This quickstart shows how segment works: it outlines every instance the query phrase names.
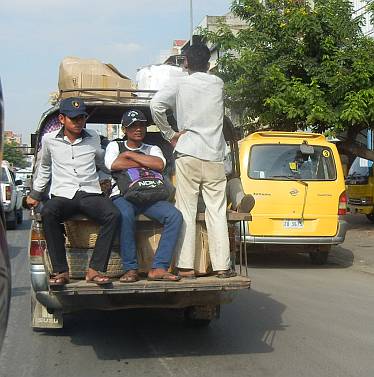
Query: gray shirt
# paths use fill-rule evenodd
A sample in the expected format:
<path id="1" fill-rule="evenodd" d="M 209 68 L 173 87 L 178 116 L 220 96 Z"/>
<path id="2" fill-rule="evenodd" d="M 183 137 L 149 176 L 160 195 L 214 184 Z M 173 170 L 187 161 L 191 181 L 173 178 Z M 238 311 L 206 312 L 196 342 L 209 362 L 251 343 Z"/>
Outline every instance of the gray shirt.
<path id="1" fill-rule="evenodd" d="M 40 162 L 30 195 L 33 199 L 40 200 L 51 179 L 51 187 L 50 192 L 52 195 L 64 197 L 69 199 L 73 198 L 77 191 L 84 191 L 88 193 L 102 193 L 100 186 L 96 166 L 104 167 L 104 150 L 101 149 L 99 136 L 94 130 L 82 129 L 81 137 L 72 142 L 63 134 L 63 127 L 61 130 L 55 131 L 44 135 L 42 145 Z"/>
<path id="2" fill-rule="evenodd" d="M 186 132 L 179 139 L 175 148 L 177 152 L 198 158 L 203 160 L 214 161 L 223 161 L 226 146 L 223 134 L 223 117 L 224 113 L 223 96 L 223 81 L 216 76 L 201 72 L 197 72 L 190 75 L 177 79 L 167 85 L 158 92 L 151 101 L 151 109 L 154 121 L 167 140 L 171 140 L 175 134 L 167 120 L 166 111 L 171 108 L 176 118 L 179 131 L 185 130 Z"/>

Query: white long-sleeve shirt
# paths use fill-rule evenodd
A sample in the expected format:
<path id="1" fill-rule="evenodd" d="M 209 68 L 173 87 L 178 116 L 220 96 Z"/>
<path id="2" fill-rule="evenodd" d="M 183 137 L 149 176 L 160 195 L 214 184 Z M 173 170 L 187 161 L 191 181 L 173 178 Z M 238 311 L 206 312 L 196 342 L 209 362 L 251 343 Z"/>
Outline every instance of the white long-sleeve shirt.
<path id="1" fill-rule="evenodd" d="M 171 140 L 175 134 L 167 120 L 166 113 L 168 109 L 172 110 L 176 118 L 179 131 L 185 130 L 187 132 L 180 136 L 175 148 L 177 152 L 208 161 L 223 161 L 225 149 L 225 142 L 223 134 L 223 117 L 224 113 L 223 96 L 223 81 L 216 76 L 201 72 L 197 72 L 188 76 L 180 78 L 170 83 L 160 90 L 156 94 L 151 101 L 151 109 L 153 118 L 166 140 Z"/>
<path id="2" fill-rule="evenodd" d="M 52 195 L 64 197 L 69 199 L 73 198 L 77 191 L 84 191 L 88 193 L 96 193 L 100 194 L 102 191 L 99 182 L 96 166 L 104 167 L 104 150 L 101 148 L 99 135 L 93 130 L 83 129 L 80 137 L 72 143 L 63 133 L 63 129 L 44 135 L 42 144 L 40 165 L 33 183 L 33 189 L 29 196 L 35 199 L 40 200 L 51 178 L 51 187 L 50 192 Z"/>

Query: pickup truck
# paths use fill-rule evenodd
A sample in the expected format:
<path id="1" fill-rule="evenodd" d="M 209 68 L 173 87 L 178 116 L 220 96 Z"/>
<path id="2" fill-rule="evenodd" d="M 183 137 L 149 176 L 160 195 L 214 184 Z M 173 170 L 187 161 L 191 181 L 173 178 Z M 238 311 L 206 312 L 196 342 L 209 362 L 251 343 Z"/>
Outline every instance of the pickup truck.
<path id="1" fill-rule="evenodd" d="M 227 213 L 233 268 L 237 268 L 238 276 L 227 279 L 219 279 L 211 273 L 204 213 L 198 213 L 197 220 L 199 232 L 197 236 L 195 269 L 199 276 L 196 280 L 184 279 L 178 282 L 148 281 L 144 278 L 134 283 L 124 284 L 114 281 L 111 286 L 105 287 L 87 283 L 84 278 L 90 254 L 96 240 L 98 228 L 96 224 L 78 214 L 64 223 L 66 234 L 66 248 L 71 280 L 63 289 L 53 288 L 48 285 L 48 277 L 51 270 L 40 214 L 32 212 L 32 222 L 30 234 L 29 253 L 31 281 L 31 312 L 33 329 L 62 328 L 64 314 L 87 309 L 113 310 L 129 308 L 170 308 L 182 310 L 186 321 L 193 325 L 204 326 L 209 324 L 212 319 L 219 317 L 220 305 L 231 301 L 237 291 L 250 288 L 250 280 L 247 273 L 245 243 L 240 242 L 237 250 L 236 239 L 241 239 L 242 235 L 237 234 L 238 230 L 245 231 L 244 223 L 250 220 L 250 215 L 231 212 Z M 109 130 L 120 123 L 121 115 L 130 108 L 139 108 L 152 123 L 149 104 L 152 91 L 126 90 L 131 95 L 121 96 L 120 89 L 111 90 L 118 94 L 117 98 L 104 99 L 88 89 L 81 89 L 82 93 L 91 93 L 89 98 L 84 98 L 88 113 L 87 128 L 106 124 Z M 136 236 L 138 249 L 139 271 L 146 274 L 159 238 L 161 225 L 143 216 L 139 216 Z M 36 135 L 31 137 L 35 142 L 35 154 L 33 170 L 33 176 L 37 176 L 40 148 L 45 134 L 61 127 L 58 121 L 58 104 L 43 114 Z M 161 136 L 156 127 L 149 126 L 145 141 L 157 145 L 162 149 L 167 161 L 167 171 L 172 180 L 174 159 L 171 146 Z M 230 122 L 226 122 L 225 137 L 230 145 L 233 174 L 239 175 L 238 147 L 234 130 Z M 107 272 L 108 276 L 116 278 L 123 274 L 117 240 L 113 246 Z"/>
<path id="2" fill-rule="evenodd" d="M 15 175 L 11 168 L 10 164 L 6 161 L 2 161 L 1 191 L 2 201 L 6 222 L 7 229 L 15 229 L 17 224 L 21 224 L 23 220 L 23 216 L 22 199 L 23 195 L 22 191 L 18 189 L 18 186 L 22 185 L 22 180 L 16 180 Z"/>

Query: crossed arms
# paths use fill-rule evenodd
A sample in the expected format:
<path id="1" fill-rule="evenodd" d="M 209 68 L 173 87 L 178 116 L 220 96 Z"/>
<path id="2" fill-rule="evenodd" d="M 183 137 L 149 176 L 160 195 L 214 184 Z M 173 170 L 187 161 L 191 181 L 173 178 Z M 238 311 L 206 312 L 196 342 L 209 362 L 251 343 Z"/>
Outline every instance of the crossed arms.
<path id="1" fill-rule="evenodd" d="M 161 172 L 164 168 L 164 163 L 162 159 L 158 157 L 136 152 L 130 151 L 126 151 L 119 154 L 117 158 L 114 161 L 111 166 L 111 171 L 117 171 L 130 168 L 139 167 L 144 167 L 152 169 Z"/>

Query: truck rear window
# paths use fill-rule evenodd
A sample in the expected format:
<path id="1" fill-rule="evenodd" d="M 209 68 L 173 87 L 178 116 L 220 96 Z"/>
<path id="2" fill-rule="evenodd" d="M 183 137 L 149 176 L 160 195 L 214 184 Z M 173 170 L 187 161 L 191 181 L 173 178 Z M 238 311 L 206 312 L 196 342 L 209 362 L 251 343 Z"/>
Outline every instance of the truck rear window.
<path id="1" fill-rule="evenodd" d="M 253 179 L 276 180 L 284 180 L 297 179 L 306 180 L 327 181 L 336 179 L 336 171 L 333 154 L 330 148 L 321 146 L 313 146 L 313 153 L 303 154 L 300 149 L 300 145 L 288 145 L 267 144 L 265 145 L 254 145 L 251 149 L 248 170 L 248 176 Z"/>

